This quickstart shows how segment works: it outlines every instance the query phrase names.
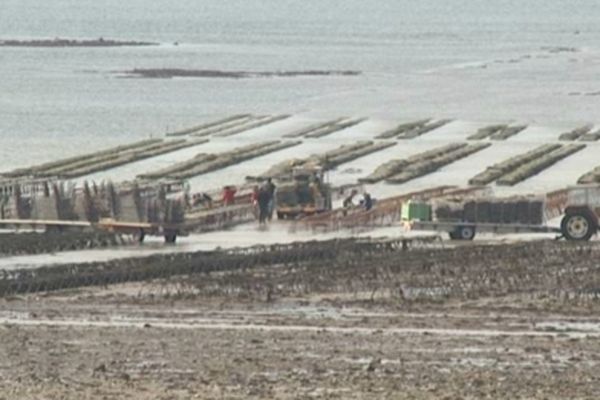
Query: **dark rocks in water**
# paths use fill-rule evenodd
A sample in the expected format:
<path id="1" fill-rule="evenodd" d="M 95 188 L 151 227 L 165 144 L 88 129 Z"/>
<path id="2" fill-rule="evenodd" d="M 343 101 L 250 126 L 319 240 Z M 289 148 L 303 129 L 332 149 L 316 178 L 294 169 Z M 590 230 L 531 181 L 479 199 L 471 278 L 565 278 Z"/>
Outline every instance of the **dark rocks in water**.
<path id="1" fill-rule="evenodd" d="M 541 50 L 554 54 L 561 53 L 575 53 L 580 51 L 579 49 L 575 47 L 561 46 L 544 46 L 540 48 L 542 49 Z"/>
<path id="2" fill-rule="evenodd" d="M 527 128 L 526 124 L 519 126 L 510 126 L 503 129 L 495 133 L 490 136 L 490 139 L 495 140 L 505 140 L 521 132 Z"/>
<path id="3" fill-rule="evenodd" d="M 498 125 L 493 125 L 481 128 L 474 134 L 468 137 L 468 140 L 481 140 L 486 139 L 493 135 L 494 134 L 507 128 L 509 126 L 505 124 L 500 124 Z"/>
<path id="4" fill-rule="evenodd" d="M 572 141 L 580 139 L 583 136 L 591 132 L 591 131 L 593 127 L 592 125 L 586 125 L 572 130 L 568 132 L 563 133 L 559 136 L 559 140 L 564 141 Z"/>
<path id="5" fill-rule="evenodd" d="M 26 168 L 21 168 L 11 171 L 1 173 L 0 176 L 12 178 L 25 178 L 29 177 L 42 178 L 49 178 L 58 177 L 62 179 L 72 179 L 93 173 L 106 170 L 138 161 L 206 143 L 207 139 L 188 140 L 180 139 L 165 141 L 161 139 L 147 139 L 132 143 L 82 155 L 36 165 Z"/>
<path id="6" fill-rule="evenodd" d="M 425 124 L 425 125 L 403 133 L 397 136 L 400 139 L 412 139 L 437 129 L 451 122 L 453 122 L 450 118 L 441 120 Z"/>
<path id="7" fill-rule="evenodd" d="M 192 158 L 158 170 L 142 174 L 137 177 L 140 179 L 149 180 L 166 178 L 179 180 L 182 179 L 187 179 L 221 169 L 255 158 L 301 144 L 301 141 L 267 141 L 239 147 L 229 151 L 213 154 L 199 154 Z"/>
<path id="8" fill-rule="evenodd" d="M 424 120 L 419 120 L 401 124 L 378 135 L 376 138 L 380 139 L 383 138 L 391 138 L 395 137 L 399 139 L 412 139 L 439 128 L 452 121 L 448 119 L 445 119 L 432 122 L 431 119 L 422 119 Z"/>
<path id="9" fill-rule="evenodd" d="M 593 184 L 600 183 L 600 165 L 592 170 L 586 173 L 579 178 L 577 182 L 579 184 Z"/>
<path id="10" fill-rule="evenodd" d="M 402 172 L 411 166 L 418 165 L 422 165 L 428 161 L 434 160 L 455 152 L 467 146 L 465 143 L 454 143 L 416 154 L 404 159 L 394 159 L 386 162 L 378 166 L 372 173 L 365 177 L 359 179 L 359 182 L 372 184 L 380 181 Z"/>
<path id="11" fill-rule="evenodd" d="M 389 142 L 358 141 L 358 142 L 343 145 L 335 149 L 327 151 L 323 153 L 315 154 L 305 158 L 300 158 L 288 159 L 281 162 L 277 163 L 263 173 L 257 176 L 248 176 L 246 180 L 259 180 L 269 178 L 284 179 L 292 174 L 294 168 L 298 167 L 303 168 L 307 168 L 311 166 L 319 166 L 326 170 L 330 170 L 343 164 L 357 159 L 395 145 L 397 143 Z"/>
<path id="12" fill-rule="evenodd" d="M 490 143 L 480 143 L 476 144 L 464 145 L 461 147 L 435 158 L 423 160 L 413 163 L 401 168 L 399 172 L 385 178 L 386 183 L 395 184 L 401 184 L 414 179 L 424 176 L 456 161 L 467 157 L 490 146 Z"/>
<path id="13" fill-rule="evenodd" d="M 133 46 L 157 46 L 159 43 L 136 41 L 124 41 L 105 39 L 101 37 L 97 39 L 83 40 L 59 38 L 49 39 L 18 40 L 14 39 L 0 40 L 0 47 L 70 47 L 110 47 Z"/>
<path id="14" fill-rule="evenodd" d="M 498 163 L 492 165 L 482 172 L 476 175 L 468 181 L 470 185 L 486 185 L 495 181 L 529 163 L 554 151 L 560 149 L 561 145 L 555 144 L 545 144 L 525 153 L 515 156 Z"/>
<path id="15" fill-rule="evenodd" d="M 587 145 L 579 144 L 562 146 L 538 158 L 532 160 L 507 173 L 497 180 L 497 185 L 512 186 L 529 178 L 535 175 L 557 163 L 559 161 L 585 148 Z"/>
<path id="16" fill-rule="evenodd" d="M 527 128 L 527 125 L 517 126 L 509 126 L 505 124 L 501 124 L 499 125 L 493 125 L 485 127 L 480 129 L 474 134 L 468 137 L 468 140 L 481 140 L 485 139 L 500 140 L 505 140 L 519 133 Z"/>
<path id="17" fill-rule="evenodd" d="M 143 69 L 138 68 L 131 70 L 119 71 L 127 76 L 141 78 L 157 78 L 166 79 L 178 77 L 189 78 L 227 78 L 232 79 L 255 78 L 286 77 L 317 76 L 356 76 L 361 74 L 361 71 L 343 70 L 313 70 L 291 71 L 237 71 L 180 69 L 175 68 L 153 69 Z"/>

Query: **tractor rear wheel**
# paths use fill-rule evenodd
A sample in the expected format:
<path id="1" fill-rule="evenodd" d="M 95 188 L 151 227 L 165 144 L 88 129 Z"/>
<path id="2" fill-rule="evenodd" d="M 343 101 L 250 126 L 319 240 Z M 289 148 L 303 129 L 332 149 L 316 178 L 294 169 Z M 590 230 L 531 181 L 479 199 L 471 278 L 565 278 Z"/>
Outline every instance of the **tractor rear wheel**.
<path id="1" fill-rule="evenodd" d="M 589 241 L 597 229 L 595 222 L 585 213 L 577 212 L 564 217 L 561 222 L 561 232 L 567 240 L 574 241 Z"/>

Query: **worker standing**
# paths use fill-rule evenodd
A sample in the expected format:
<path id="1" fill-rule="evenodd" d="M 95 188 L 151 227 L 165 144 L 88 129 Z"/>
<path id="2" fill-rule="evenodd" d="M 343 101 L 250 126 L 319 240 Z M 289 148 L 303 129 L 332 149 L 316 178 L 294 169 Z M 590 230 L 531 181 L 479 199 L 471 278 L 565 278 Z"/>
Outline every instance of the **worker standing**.
<path id="1" fill-rule="evenodd" d="M 367 192 L 366 191 L 363 195 L 363 205 L 366 211 L 368 211 L 372 209 L 373 205 L 373 201 L 369 193 Z"/>
<path id="2" fill-rule="evenodd" d="M 259 225 L 265 225 L 268 218 L 269 212 L 269 206 L 271 197 L 269 192 L 266 187 L 261 187 L 258 193 L 257 199 L 259 211 Z"/>
<path id="3" fill-rule="evenodd" d="M 235 187 L 233 186 L 225 186 L 223 189 L 223 195 L 222 200 L 224 205 L 226 206 L 234 204 L 235 199 L 235 195 L 237 191 Z"/>
<path id="4" fill-rule="evenodd" d="M 265 183 L 265 188 L 269 196 L 268 211 L 268 219 L 270 220 L 272 219 L 273 213 L 275 206 L 275 197 L 276 185 L 272 182 L 272 178 L 268 178 L 266 184 Z"/>

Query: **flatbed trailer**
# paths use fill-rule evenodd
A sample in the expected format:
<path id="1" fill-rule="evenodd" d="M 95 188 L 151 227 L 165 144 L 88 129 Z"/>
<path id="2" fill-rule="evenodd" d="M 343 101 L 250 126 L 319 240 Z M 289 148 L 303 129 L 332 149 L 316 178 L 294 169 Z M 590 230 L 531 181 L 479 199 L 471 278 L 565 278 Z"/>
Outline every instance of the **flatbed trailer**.
<path id="1" fill-rule="evenodd" d="M 445 220 L 410 220 L 405 223 L 409 229 L 430 231 L 447 232 L 452 240 L 472 240 L 478 232 L 484 232 L 505 234 L 510 233 L 559 233 L 558 239 L 563 237 L 570 241 L 587 241 L 600 232 L 600 185 L 596 184 L 574 186 L 548 193 L 545 196 L 544 217 L 540 224 L 502 223 L 466 222 L 457 219 Z M 562 215 L 560 227 L 547 226 L 547 221 Z"/>
<path id="2" fill-rule="evenodd" d="M 132 235 L 137 241 L 142 242 L 146 235 L 163 236 L 166 243 L 175 243 L 177 236 L 184 236 L 186 233 L 181 224 L 169 224 L 119 221 L 110 219 L 102 219 L 98 222 L 59 220 L 8 219 L 0 219 L 0 228 L 7 228 L 18 229 L 22 228 L 37 229 L 43 228 L 46 231 L 54 231 L 59 232 L 65 230 L 98 230 L 127 235 Z"/>
<path id="3" fill-rule="evenodd" d="M 183 236 L 187 235 L 186 230 L 182 229 L 182 224 L 147 223 L 141 222 L 129 222 L 117 221 L 110 219 L 103 219 L 98 222 L 91 225 L 95 228 L 105 231 L 132 235 L 141 243 L 144 239 L 146 235 L 159 236 L 163 236 L 166 243 L 175 243 L 178 236 Z"/>
<path id="4" fill-rule="evenodd" d="M 477 234 L 482 232 L 499 234 L 526 233 L 552 233 L 561 234 L 561 228 L 543 225 L 516 224 L 502 223 L 483 223 L 455 221 L 407 221 L 404 226 L 409 230 L 447 232 L 451 240 L 473 240 Z"/>

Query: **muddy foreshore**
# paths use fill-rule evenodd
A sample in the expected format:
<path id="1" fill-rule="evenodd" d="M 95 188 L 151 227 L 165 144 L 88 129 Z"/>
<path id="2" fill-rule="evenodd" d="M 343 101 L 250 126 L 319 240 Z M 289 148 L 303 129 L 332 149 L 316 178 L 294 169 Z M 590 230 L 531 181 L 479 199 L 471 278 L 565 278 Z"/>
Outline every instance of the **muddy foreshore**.
<path id="1" fill-rule="evenodd" d="M 271 299 L 280 296 L 331 293 L 369 293 L 370 299 L 383 298 L 402 303 L 447 301 L 453 299 L 511 296 L 520 296 L 524 298 L 571 299 L 593 304 L 600 299 L 600 283 L 597 265 L 594 261 L 600 251 L 598 244 L 578 244 L 546 241 L 511 244 L 471 245 L 445 248 L 440 244 L 417 244 L 408 247 L 400 240 L 395 241 L 371 239 L 340 239 L 325 241 L 307 242 L 188 253 L 157 254 L 141 258 L 117 259 L 102 262 L 61 264 L 33 269 L 28 268 L 6 271 L 0 277 L 0 296 L 131 282 L 165 282 L 166 286 L 173 284 L 192 293 L 260 299 Z"/>
<path id="2" fill-rule="evenodd" d="M 600 393 L 598 376 L 600 327 L 598 302 L 565 297 L 561 299 L 530 295 L 521 292 L 479 291 L 478 298 L 458 297 L 406 302 L 397 297 L 355 289 L 345 281 L 352 275 L 322 272 L 299 279 L 291 266 L 279 274 L 274 271 L 251 269 L 237 271 L 241 279 L 226 279 L 226 273 L 216 272 L 199 275 L 191 283 L 186 277 L 15 297 L 0 298 L 0 398 L 32 400 L 42 398 L 83 399 L 217 399 L 477 399 L 482 398 L 505 399 L 596 399 Z M 419 265 L 406 271 L 430 285 L 440 277 L 438 266 L 422 256 Z M 245 277 L 251 277 L 250 287 L 260 280 L 271 283 L 273 295 L 243 290 Z M 474 252 L 464 259 L 467 275 L 454 275 L 466 284 L 477 281 L 468 269 L 481 253 Z M 366 259 L 360 260 L 366 268 L 360 278 L 386 282 L 387 275 L 377 276 Z M 287 275 L 289 288 L 298 285 L 296 290 L 275 292 Z M 319 291 L 319 282 L 328 279 L 339 282 L 335 287 L 327 284 Z M 570 249 L 583 255 L 591 249 Z M 463 271 L 450 269 L 444 275 L 452 275 Z M 549 267 L 549 260 L 536 266 Z M 344 269 L 330 263 L 329 269 Z M 522 256 L 518 248 L 512 257 Z M 501 246 L 495 256 L 507 249 Z M 403 263 L 396 252 L 396 263 Z"/>
<path id="3" fill-rule="evenodd" d="M 600 250 L 598 242 L 580 243 L 549 241 L 450 245 L 444 242 L 416 241 L 408 246 L 399 239 L 346 239 L 260 246 L 205 252 L 160 254 L 142 258 L 51 266 L 2 272 L 0 283 L 0 399 L 141 399 L 153 398 L 176 399 L 398 399 L 596 399 L 600 394 L 597 370 L 600 365 L 600 281 L 597 261 Z"/>

